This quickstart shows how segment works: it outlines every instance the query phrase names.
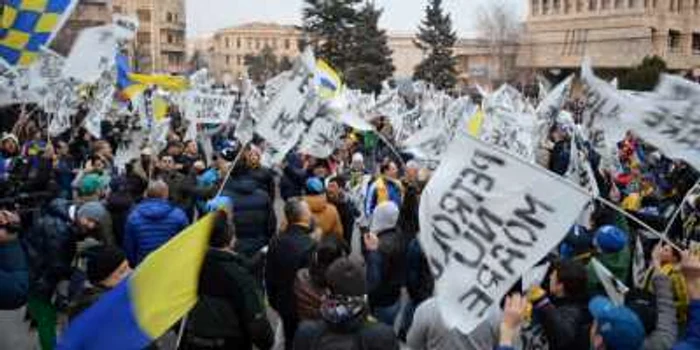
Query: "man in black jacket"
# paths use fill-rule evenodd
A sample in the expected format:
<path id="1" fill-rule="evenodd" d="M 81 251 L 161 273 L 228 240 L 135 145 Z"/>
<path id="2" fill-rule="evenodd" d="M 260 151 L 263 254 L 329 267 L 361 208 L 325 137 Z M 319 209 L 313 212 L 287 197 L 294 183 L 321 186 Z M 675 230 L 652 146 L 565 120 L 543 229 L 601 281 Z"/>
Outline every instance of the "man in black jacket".
<path id="1" fill-rule="evenodd" d="M 589 350 L 589 331 L 592 319 L 588 309 L 588 303 L 587 285 L 588 275 L 586 267 L 578 261 L 563 261 L 557 263 L 550 277 L 549 288 L 549 297 L 540 287 L 534 287 L 529 294 L 529 299 L 533 302 L 534 319 L 543 326 L 550 349 L 559 350 Z"/>
<path id="2" fill-rule="evenodd" d="M 354 229 L 355 221 L 361 214 L 344 190 L 345 186 L 345 180 L 339 177 L 333 177 L 328 180 L 327 191 L 327 195 L 329 202 L 335 206 L 339 214 L 342 223 L 345 242 L 350 246 L 352 241 L 352 236 Z"/>
<path id="3" fill-rule="evenodd" d="M 298 324 L 298 318 L 293 290 L 295 278 L 298 270 L 309 266 L 312 252 L 315 245 L 311 235 L 311 212 L 306 202 L 292 197 L 285 205 L 285 214 L 289 225 L 286 231 L 271 241 L 267 258 L 265 276 L 268 298 L 271 305 L 280 315 L 284 324 L 285 349 L 292 349 L 294 335 Z"/>
<path id="4" fill-rule="evenodd" d="M 225 213 L 219 211 L 210 242 L 210 249 L 205 259 L 200 278 L 199 290 L 200 298 L 187 320 L 186 333 L 182 349 L 188 350 L 198 350 L 231 349 L 252 350 L 254 344 L 257 349 L 268 350 L 274 345 L 274 335 L 267 319 L 262 295 L 253 277 L 250 273 L 247 261 L 232 250 L 234 238 L 233 227 Z"/>

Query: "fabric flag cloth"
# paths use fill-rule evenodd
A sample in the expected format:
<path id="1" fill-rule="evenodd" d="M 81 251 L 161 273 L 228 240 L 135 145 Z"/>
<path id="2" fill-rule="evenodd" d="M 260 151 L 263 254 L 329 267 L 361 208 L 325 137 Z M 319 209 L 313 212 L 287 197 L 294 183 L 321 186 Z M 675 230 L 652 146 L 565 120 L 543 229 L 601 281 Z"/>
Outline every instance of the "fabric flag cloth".
<path id="1" fill-rule="evenodd" d="M 129 76 L 131 80 L 138 84 L 151 85 L 159 87 L 165 90 L 175 92 L 179 92 L 186 91 L 189 87 L 189 80 L 185 77 L 175 76 L 155 74 L 156 75 L 148 75 L 135 73 L 131 73 Z"/>
<path id="2" fill-rule="evenodd" d="M 641 237 L 638 235 L 635 241 L 635 246 L 632 264 L 632 271 L 634 286 L 637 288 L 643 288 L 647 268 L 644 253 L 644 249 L 642 244 Z"/>
<path id="3" fill-rule="evenodd" d="M 470 137 L 463 129 L 456 136 L 423 193 L 420 206 L 421 243 L 436 279 L 436 296 L 441 313 L 448 327 L 456 327 L 466 335 L 485 320 L 491 307 L 497 307 L 501 299 L 526 271 L 539 261 L 560 242 L 589 198 L 584 192 L 555 176 L 504 151 Z"/>
<path id="4" fill-rule="evenodd" d="M 620 281 L 599 261 L 595 257 L 590 262 L 592 265 L 608 296 L 615 305 L 620 306 L 624 305 L 625 295 L 629 292 L 629 288 Z"/>
<path id="5" fill-rule="evenodd" d="M 87 350 L 117 350 L 142 349 L 161 336 L 190 310 L 196 304 L 200 270 L 209 244 L 209 239 L 215 220 L 215 213 L 211 213 L 187 228 L 166 244 L 150 255 L 141 263 L 131 276 L 123 281 L 115 288 L 100 298 L 98 302 L 78 316 L 70 325 L 58 343 L 58 350 L 78 349 Z"/>
<path id="6" fill-rule="evenodd" d="M 482 127 L 484 120 L 484 114 L 482 108 L 479 107 L 477 111 L 469 120 L 467 124 L 468 131 L 471 136 L 478 138 L 481 136 Z"/>
<path id="7" fill-rule="evenodd" d="M 137 83 L 130 78 L 131 70 L 128 57 L 120 53 L 116 55 L 117 79 L 117 86 L 121 95 L 127 100 L 131 100 L 145 91 L 148 85 Z"/>
<path id="8" fill-rule="evenodd" d="M 338 74 L 328 63 L 321 59 L 317 59 L 314 76 L 314 84 L 319 95 L 322 98 L 327 100 L 335 98 L 340 93 L 342 86 L 342 81 Z"/>
<path id="9" fill-rule="evenodd" d="M 48 46 L 58 31 L 69 17 L 77 2 L 76 0 L 5 0 L 3 4 L 2 21 L 0 25 L 0 57 L 9 64 L 15 66 L 28 66 L 36 59 L 42 47 Z"/>

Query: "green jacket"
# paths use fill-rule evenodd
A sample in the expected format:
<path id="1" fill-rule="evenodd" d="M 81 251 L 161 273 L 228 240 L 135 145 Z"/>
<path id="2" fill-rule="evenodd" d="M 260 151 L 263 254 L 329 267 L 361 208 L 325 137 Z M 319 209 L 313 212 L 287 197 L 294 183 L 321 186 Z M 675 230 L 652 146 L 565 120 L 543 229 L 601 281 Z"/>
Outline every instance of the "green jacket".
<path id="1" fill-rule="evenodd" d="M 595 256 L 617 279 L 624 283 L 627 283 L 629 277 L 632 254 L 629 243 L 620 252 L 608 254 L 599 254 Z M 589 262 L 587 267 L 588 271 L 588 289 L 591 294 L 604 290 L 602 285 L 599 280 L 594 268 L 592 264 Z"/>

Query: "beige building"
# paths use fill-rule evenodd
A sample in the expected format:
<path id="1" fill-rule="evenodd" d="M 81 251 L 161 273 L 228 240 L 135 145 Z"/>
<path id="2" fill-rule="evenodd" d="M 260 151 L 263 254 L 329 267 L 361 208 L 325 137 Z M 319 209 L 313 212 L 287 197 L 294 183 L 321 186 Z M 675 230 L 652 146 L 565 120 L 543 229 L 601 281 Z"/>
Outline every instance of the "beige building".
<path id="1" fill-rule="evenodd" d="M 186 41 L 186 58 L 189 63 L 197 66 L 195 67 L 189 67 L 193 69 L 197 69 L 206 67 L 210 69 L 213 68 L 212 64 L 215 51 L 214 38 L 211 34 L 209 35 L 205 35 L 189 38 Z M 193 62 L 194 58 L 196 53 L 198 62 Z"/>
<path id="2" fill-rule="evenodd" d="M 287 57 L 291 59 L 299 55 L 299 43 L 302 33 L 293 26 L 270 23 L 253 22 L 219 30 L 213 34 L 213 53 L 211 57 L 211 67 L 214 75 L 221 80 L 235 80 L 246 75 L 247 71 L 244 62 L 245 55 L 260 53 L 266 46 L 271 48 L 278 58 Z"/>
<path id="3" fill-rule="evenodd" d="M 112 22 L 112 0 L 80 0 L 76 6 L 68 20 L 52 43 L 51 48 L 63 55 L 68 55 L 77 36 L 83 29 L 90 27 L 101 26 Z"/>
<path id="4" fill-rule="evenodd" d="M 517 62 L 518 66 L 538 68 L 571 68 L 579 66 L 584 56 L 591 56 L 594 66 L 604 68 L 628 68 L 639 64 L 646 55 L 659 55 L 666 61 L 670 69 L 685 70 L 700 66 L 700 0 L 527 0 L 529 6 L 526 24 L 526 34 L 522 42 Z"/>
<path id="5" fill-rule="evenodd" d="M 123 14 L 134 15 L 138 18 L 140 26 L 137 35 L 130 50 L 134 71 L 146 73 L 162 73 L 181 74 L 188 70 L 185 53 L 185 42 L 186 20 L 185 0 L 113 0 L 113 12 Z"/>

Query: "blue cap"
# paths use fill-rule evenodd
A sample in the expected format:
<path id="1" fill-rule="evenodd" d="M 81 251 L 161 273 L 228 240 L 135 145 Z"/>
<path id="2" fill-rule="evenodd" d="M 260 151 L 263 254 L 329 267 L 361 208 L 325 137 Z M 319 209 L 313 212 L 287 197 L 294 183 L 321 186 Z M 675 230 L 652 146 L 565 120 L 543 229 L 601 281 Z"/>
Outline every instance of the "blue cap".
<path id="1" fill-rule="evenodd" d="M 638 350 L 642 348 L 645 337 L 645 332 L 643 324 L 635 313 L 629 308 L 622 306 L 616 306 L 607 298 L 598 296 L 591 300 L 589 304 L 589 309 L 593 317 L 597 324 L 597 332 L 603 339 L 606 349 L 615 350 Z"/>
<path id="2" fill-rule="evenodd" d="M 212 212 L 217 210 L 222 209 L 230 211 L 233 207 L 233 201 L 230 197 L 224 196 L 218 196 L 208 201 L 205 208 L 207 212 Z"/>
<path id="3" fill-rule="evenodd" d="M 307 191 L 310 194 L 321 194 L 325 192 L 325 188 L 323 182 L 320 178 L 317 177 L 313 177 L 308 179 L 306 183 Z"/>
<path id="4" fill-rule="evenodd" d="M 624 231 L 613 225 L 607 225 L 601 227 L 597 230 L 594 242 L 596 246 L 604 253 L 616 253 L 621 251 L 627 243 L 627 235 Z"/>

